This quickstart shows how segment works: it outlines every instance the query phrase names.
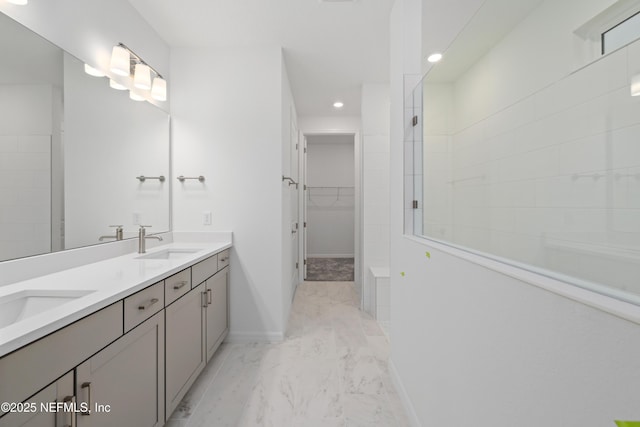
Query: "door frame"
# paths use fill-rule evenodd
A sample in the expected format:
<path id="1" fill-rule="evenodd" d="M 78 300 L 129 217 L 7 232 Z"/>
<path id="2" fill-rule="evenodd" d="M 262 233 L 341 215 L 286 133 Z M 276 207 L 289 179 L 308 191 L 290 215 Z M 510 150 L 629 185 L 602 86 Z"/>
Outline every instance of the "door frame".
<path id="1" fill-rule="evenodd" d="M 362 240 L 363 236 L 362 227 L 363 223 L 362 214 L 362 141 L 359 129 L 340 129 L 324 130 L 300 130 L 300 139 L 303 143 L 303 149 L 299 151 L 300 180 L 302 185 L 299 186 L 299 216 L 303 222 L 306 221 L 304 214 L 306 179 L 306 169 L 307 167 L 305 159 L 307 145 L 306 136 L 320 136 L 343 135 L 353 136 L 354 141 L 354 282 L 360 298 L 362 307 L 362 287 L 363 279 L 362 266 L 363 244 Z M 305 263 L 304 252 L 304 237 L 300 246 L 300 257 Z M 300 281 L 304 281 L 304 268 L 300 270 Z M 302 227 L 303 236 L 306 236 L 306 228 Z"/>

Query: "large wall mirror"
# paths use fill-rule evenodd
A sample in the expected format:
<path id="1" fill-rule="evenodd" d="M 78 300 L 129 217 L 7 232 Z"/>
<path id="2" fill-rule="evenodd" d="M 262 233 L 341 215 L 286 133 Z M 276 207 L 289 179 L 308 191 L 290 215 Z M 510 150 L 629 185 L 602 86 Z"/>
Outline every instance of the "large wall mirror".
<path id="1" fill-rule="evenodd" d="M 608 50 L 602 45 L 603 35 L 640 11 L 640 1 L 570 0 L 559 2 L 535 0 L 487 0 L 414 92 L 414 103 L 420 122 L 414 135 L 415 171 L 414 198 L 418 203 L 413 225 L 414 233 L 550 276 L 640 305 L 640 95 L 640 43 L 637 30 Z"/>
<path id="2" fill-rule="evenodd" d="M 0 64 L 0 261 L 112 241 L 108 236 L 115 234 L 111 225 L 123 225 L 126 237 L 135 235 L 138 223 L 152 225 L 154 232 L 168 231 L 170 227 L 170 199 L 169 192 L 170 138 L 168 114 L 150 103 L 132 101 L 126 93 L 109 88 L 109 79 L 92 77 L 85 73 L 83 63 L 0 12 L 0 56 L 5 59 Z M 165 177 L 164 181 L 153 179 L 139 180 L 138 176 Z"/>

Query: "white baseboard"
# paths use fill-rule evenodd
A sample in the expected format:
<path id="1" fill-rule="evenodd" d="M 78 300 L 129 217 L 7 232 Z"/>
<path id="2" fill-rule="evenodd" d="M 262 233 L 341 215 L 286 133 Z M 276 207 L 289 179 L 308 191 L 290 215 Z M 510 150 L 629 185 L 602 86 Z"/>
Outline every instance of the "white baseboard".
<path id="1" fill-rule="evenodd" d="M 422 427 L 414 408 L 409 398 L 408 394 L 401 381 L 392 359 L 390 357 L 388 365 L 390 376 L 395 387 L 410 423 L 411 427 Z"/>
<path id="2" fill-rule="evenodd" d="M 255 342 L 268 343 L 276 343 L 284 341 L 284 334 L 280 332 L 238 332 L 230 331 L 225 341 L 229 343 L 251 343 Z"/>
<path id="3" fill-rule="evenodd" d="M 307 258 L 354 258 L 354 254 L 307 254 Z"/>

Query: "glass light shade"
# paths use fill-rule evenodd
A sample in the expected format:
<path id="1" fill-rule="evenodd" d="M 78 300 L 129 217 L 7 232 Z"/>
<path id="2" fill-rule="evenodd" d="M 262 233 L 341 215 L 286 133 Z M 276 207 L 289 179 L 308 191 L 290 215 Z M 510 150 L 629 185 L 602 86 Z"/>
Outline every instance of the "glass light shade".
<path id="1" fill-rule="evenodd" d="M 128 51 L 124 48 L 120 46 L 114 46 L 112 52 L 111 60 L 110 65 L 110 70 L 117 75 L 126 76 L 130 75 L 130 55 Z"/>
<path id="2" fill-rule="evenodd" d="M 640 73 L 638 73 L 633 76 L 631 80 L 631 84 L 630 89 L 631 96 L 640 96 Z"/>
<path id="3" fill-rule="evenodd" d="M 87 64 L 84 64 L 84 70 L 86 74 L 97 77 L 104 77 L 105 75 L 104 73 L 97 69 Z"/>
<path id="4" fill-rule="evenodd" d="M 146 98 L 132 91 L 130 91 L 129 95 L 130 99 L 134 100 L 135 101 L 145 101 L 146 99 Z"/>
<path id="5" fill-rule="evenodd" d="M 337 102 L 334 102 L 333 106 L 338 109 L 342 108 L 344 105 L 344 103 L 340 101 L 335 101 Z"/>
<path id="6" fill-rule="evenodd" d="M 111 78 L 109 84 L 111 88 L 118 90 L 125 90 L 128 88 L 112 79 Z"/>
<path id="7" fill-rule="evenodd" d="M 167 97 L 166 81 L 160 77 L 156 77 L 153 81 L 151 92 L 151 96 L 156 100 L 161 101 L 166 101 Z"/>
<path id="8" fill-rule="evenodd" d="M 8 0 L 8 2 L 17 5 L 26 5 L 28 2 L 28 0 Z"/>
<path id="9" fill-rule="evenodd" d="M 147 90 L 151 89 L 151 75 L 149 66 L 140 63 L 135 65 L 134 84 L 135 87 L 143 90 Z"/>

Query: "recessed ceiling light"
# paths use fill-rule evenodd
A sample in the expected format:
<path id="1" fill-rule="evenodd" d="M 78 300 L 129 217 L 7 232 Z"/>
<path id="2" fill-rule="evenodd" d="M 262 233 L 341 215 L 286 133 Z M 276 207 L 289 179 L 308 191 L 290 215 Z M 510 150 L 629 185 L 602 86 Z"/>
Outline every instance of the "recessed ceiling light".
<path id="1" fill-rule="evenodd" d="M 440 53 L 434 53 L 428 56 L 427 61 L 431 63 L 435 63 L 441 60 L 442 58 L 442 54 Z"/>
<path id="2" fill-rule="evenodd" d="M 333 106 L 338 109 L 342 108 L 344 105 L 344 103 L 340 101 L 335 101 L 337 102 L 334 102 Z"/>

